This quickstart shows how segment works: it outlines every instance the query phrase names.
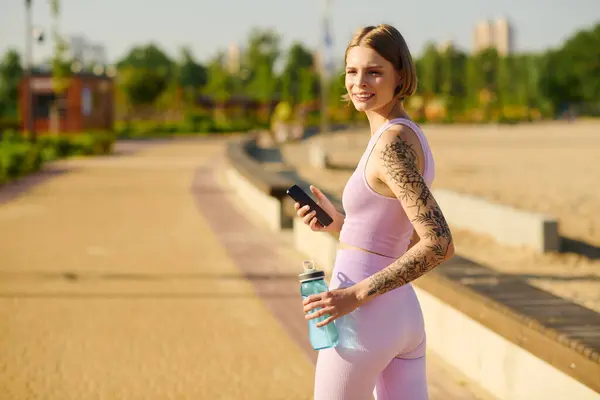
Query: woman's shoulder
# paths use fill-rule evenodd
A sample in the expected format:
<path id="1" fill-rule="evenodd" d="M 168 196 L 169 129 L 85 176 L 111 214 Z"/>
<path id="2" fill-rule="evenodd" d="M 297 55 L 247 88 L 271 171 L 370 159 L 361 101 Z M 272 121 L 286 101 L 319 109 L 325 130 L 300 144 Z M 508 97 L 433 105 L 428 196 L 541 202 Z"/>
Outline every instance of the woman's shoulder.
<path id="1" fill-rule="evenodd" d="M 385 131 L 381 135 L 374 147 L 374 153 L 378 155 L 378 165 L 382 168 L 386 169 L 393 165 L 396 169 L 400 168 L 406 171 L 411 171 L 415 168 L 422 172 L 426 170 L 426 161 L 427 157 L 421 144 L 421 140 L 417 132 L 411 127 L 406 124 L 394 124 Z"/>
<path id="2" fill-rule="evenodd" d="M 391 147 L 402 148 L 400 147 L 420 148 L 420 139 L 416 129 L 421 129 L 416 126 L 410 126 L 413 124 L 397 123 L 393 123 L 380 135 L 379 139 L 375 145 L 375 149 L 382 150 Z"/>

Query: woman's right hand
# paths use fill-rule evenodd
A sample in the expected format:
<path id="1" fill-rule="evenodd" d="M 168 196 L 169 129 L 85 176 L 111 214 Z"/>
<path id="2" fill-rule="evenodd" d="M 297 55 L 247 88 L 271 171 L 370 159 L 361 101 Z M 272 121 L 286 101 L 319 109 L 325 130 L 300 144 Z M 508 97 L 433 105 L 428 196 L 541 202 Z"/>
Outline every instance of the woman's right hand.
<path id="1" fill-rule="evenodd" d="M 341 226 L 343 222 L 343 216 L 336 209 L 329 199 L 316 187 L 311 185 L 310 188 L 311 192 L 317 197 L 317 203 L 326 213 L 330 215 L 333 220 L 331 224 L 324 228 L 317 220 L 315 211 L 311 211 L 308 205 L 301 207 L 297 201 L 294 206 L 298 216 L 302 219 L 304 223 L 310 227 L 313 231 L 338 232 L 341 230 Z"/>

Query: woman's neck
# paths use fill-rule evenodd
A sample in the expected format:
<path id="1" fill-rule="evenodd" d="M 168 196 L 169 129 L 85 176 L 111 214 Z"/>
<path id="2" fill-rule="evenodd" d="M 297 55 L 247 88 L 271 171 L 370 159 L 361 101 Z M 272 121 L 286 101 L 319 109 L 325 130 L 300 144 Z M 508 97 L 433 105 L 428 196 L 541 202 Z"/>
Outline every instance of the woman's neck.
<path id="1" fill-rule="evenodd" d="M 393 119 L 398 118 L 409 118 L 403 107 L 401 101 L 394 101 L 383 107 L 377 110 L 369 111 L 365 112 L 370 125 L 371 135 L 378 131 L 385 123 Z"/>

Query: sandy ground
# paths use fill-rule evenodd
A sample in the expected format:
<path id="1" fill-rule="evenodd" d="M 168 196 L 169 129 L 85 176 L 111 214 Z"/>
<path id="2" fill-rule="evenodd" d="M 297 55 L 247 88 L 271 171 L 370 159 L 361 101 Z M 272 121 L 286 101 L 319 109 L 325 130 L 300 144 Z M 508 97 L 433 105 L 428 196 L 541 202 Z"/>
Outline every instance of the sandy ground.
<path id="1" fill-rule="evenodd" d="M 496 203 L 506 204 L 521 209 L 545 213 L 558 219 L 561 235 L 583 243 L 597 255 L 593 258 L 573 253 L 539 254 L 530 249 L 500 245 L 491 238 L 465 230 L 453 228 L 457 251 L 462 255 L 504 272 L 521 275 L 532 284 L 600 312 L 600 261 L 597 254 L 600 243 L 600 122 L 588 121 L 573 124 L 552 123 L 511 126 L 425 126 L 424 130 L 432 147 L 436 164 L 436 176 L 434 187 L 475 195 Z M 365 128 L 331 134 L 326 137 L 316 137 L 300 143 L 291 143 L 284 146 L 282 152 L 286 162 L 299 167 L 298 172 L 304 179 L 339 195 L 368 141 L 369 133 Z M 308 146 L 317 140 L 326 147 L 333 164 L 346 167 L 327 171 L 309 167 L 307 161 Z"/>

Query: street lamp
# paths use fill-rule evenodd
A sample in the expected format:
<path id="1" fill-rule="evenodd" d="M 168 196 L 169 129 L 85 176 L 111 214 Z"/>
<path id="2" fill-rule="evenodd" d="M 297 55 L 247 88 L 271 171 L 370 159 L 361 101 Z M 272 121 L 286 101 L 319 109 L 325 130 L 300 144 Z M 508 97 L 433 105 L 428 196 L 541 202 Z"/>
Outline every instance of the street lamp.
<path id="1" fill-rule="evenodd" d="M 331 0 L 325 0 L 323 16 L 323 33 L 320 62 L 321 66 L 321 128 L 320 130 L 322 134 L 329 132 L 328 102 L 329 78 L 332 60 L 331 61 L 332 54 L 331 56 L 332 39 L 330 29 L 330 16 Z"/>

